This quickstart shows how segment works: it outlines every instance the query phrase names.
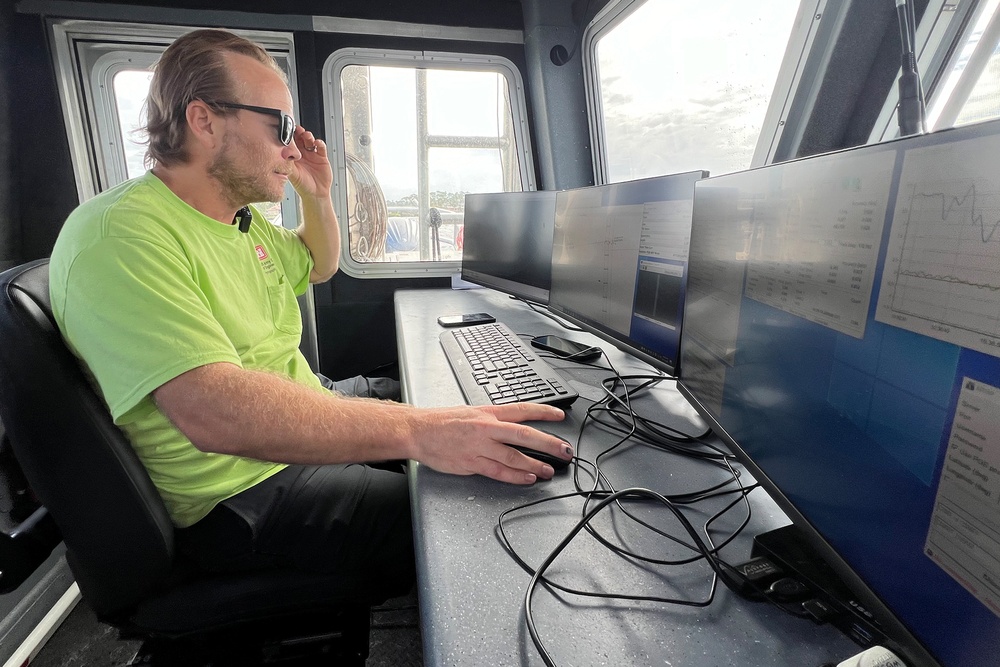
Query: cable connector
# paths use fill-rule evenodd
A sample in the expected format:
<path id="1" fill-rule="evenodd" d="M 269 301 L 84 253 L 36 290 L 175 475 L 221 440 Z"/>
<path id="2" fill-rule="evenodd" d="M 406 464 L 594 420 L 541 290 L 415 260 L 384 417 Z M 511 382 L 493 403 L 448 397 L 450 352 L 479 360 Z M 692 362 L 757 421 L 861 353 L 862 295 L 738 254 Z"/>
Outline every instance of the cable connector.
<path id="1" fill-rule="evenodd" d="M 740 577 L 739 586 L 739 592 L 745 596 L 760 599 L 773 583 L 785 576 L 784 572 L 779 568 L 768 558 L 760 556 L 738 565 L 733 568 Z"/>
<path id="2" fill-rule="evenodd" d="M 803 611 L 807 613 L 812 620 L 818 624 L 822 624 L 830 621 L 839 615 L 839 612 L 832 607 L 825 601 L 817 598 L 804 601 L 801 605 Z"/>

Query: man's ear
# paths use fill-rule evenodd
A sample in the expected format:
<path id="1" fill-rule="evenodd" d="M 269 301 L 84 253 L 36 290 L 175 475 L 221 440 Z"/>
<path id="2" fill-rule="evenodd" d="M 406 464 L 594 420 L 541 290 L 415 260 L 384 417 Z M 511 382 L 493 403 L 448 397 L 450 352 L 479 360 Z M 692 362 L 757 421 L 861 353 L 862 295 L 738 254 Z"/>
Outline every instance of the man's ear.
<path id="1" fill-rule="evenodd" d="M 224 119 L 213 111 L 202 100 L 192 100 L 186 108 L 186 118 L 193 140 L 204 148 L 210 150 L 221 144 Z"/>

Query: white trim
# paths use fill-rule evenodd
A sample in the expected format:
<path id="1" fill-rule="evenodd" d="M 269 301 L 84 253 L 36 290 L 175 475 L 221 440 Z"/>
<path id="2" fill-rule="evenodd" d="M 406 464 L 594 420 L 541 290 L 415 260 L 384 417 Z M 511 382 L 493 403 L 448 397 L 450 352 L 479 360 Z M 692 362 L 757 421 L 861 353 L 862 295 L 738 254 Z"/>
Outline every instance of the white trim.
<path id="1" fill-rule="evenodd" d="M 927 111 L 928 130 L 942 129 L 954 126 L 968 102 L 970 96 L 974 91 L 983 73 L 989 65 L 1000 39 L 1000 5 L 995 1 L 980 1 L 977 7 L 978 12 L 959 41 L 962 47 L 972 33 L 982 28 L 982 32 L 964 68 L 958 73 L 954 73 L 954 62 L 960 57 L 963 47 L 952 49 L 952 56 L 943 72 L 945 76 L 940 91 L 935 91 L 934 103 L 929 105 Z M 988 9 L 992 9 L 992 13 L 987 15 Z"/>
<path id="2" fill-rule="evenodd" d="M 585 29 L 582 39 L 582 61 L 584 72 L 584 86 L 590 127 L 592 160 L 594 169 L 594 184 L 608 183 L 608 174 L 606 160 L 604 117 L 600 93 L 600 74 L 596 54 L 597 42 L 608 31 L 612 29 L 647 0 L 619 0 L 610 2 L 598 13 Z"/>
<path id="3" fill-rule="evenodd" d="M 773 162 L 778 146 L 785 130 L 790 124 L 790 114 L 795 95 L 803 79 L 808 59 L 815 45 L 820 23 L 827 14 L 827 0 L 802 0 L 783 58 L 751 161 L 750 168 L 761 166 Z"/>
<path id="4" fill-rule="evenodd" d="M 93 102 L 94 115 L 93 120 L 98 129 L 97 135 L 103 139 L 99 142 L 95 142 L 93 147 L 97 156 L 96 165 L 101 175 L 101 181 L 109 187 L 124 182 L 127 178 L 127 169 L 125 151 L 120 134 L 121 124 L 113 91 L 114 76 L 119 72 L 134 69 L 147 69 L 154 64 L 159 55 L 160 47 L 142 47 L 135 45 L 128 51 L 118 50 L 110 51 L 97 58 L 89 72 L 87 95 Z M 101 90 L 101 94 L 93 94 L 97 90 Z"/>
<path id="5" fill-rule="evenodd" d="M 29 664 L 38 654 L 52 635 L 80 601 L 81 596 L 78 584 L 74 581 L 59 599 L 51 608 L 6 662 L 3 667 L 22 667 Z"/>
<path id="6" fill-rule="evenodd" d="M 326 137 L 334 173 L 333 192 L 334 207 L 341 224 L 342 247 L 340 268 L 348 275 L 358 278 L 403 277 L 440 277 L 454 275 L 460 268 L 460 261 L 384 262 L 362 263 L 351 257 L 348 218 L 345 207 L 347 199 L 347 172 L 343 122 L 343 102 L 340 82 L 343 68 L 353 65 L 431 67 L 456 70 L 493 71 L 504 76 L 509 89 L 514 136 L 519 153 L 519 165 L 522 185 L 525 190 L 535 190 L 534 163 L 529 137 L 524 83 L 516 66 L 508 58 L 481 54 L 461 54 L 445 52 L 344 48 L 336 51 L 329 56 L 323 67 L 323 94 L 326 113 Z"/>
<path id="7" fill-rule="evenodd" d="M 312 17 L 314 32 L 357 34 L 428 39 L 453 40 L 457 41 L 523 44 L 524 40 L 523 31 L 519 30 L 492 29 L 408 23 L 382 20 L 346 18 L 324 16 Z"/>

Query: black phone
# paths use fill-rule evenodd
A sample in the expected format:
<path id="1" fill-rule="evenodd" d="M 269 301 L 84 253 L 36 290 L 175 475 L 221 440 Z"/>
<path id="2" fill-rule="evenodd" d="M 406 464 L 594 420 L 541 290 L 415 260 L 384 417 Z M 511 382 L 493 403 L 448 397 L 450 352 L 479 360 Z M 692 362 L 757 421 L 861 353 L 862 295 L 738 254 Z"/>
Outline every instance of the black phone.
<path id="1" fill-rule="evenodd" d="M 532 338 L 531 343 L 534 347 L 551 352 L 561 357 L 570 358 L 577 361 L 584 361 L 598 357 L 602 354 L 601 348 L 596 346 L 590 346 L 557 336 L 551 335 L 543 335 Z"/>
<path id="2" fill-rule="evenodd" d="M 438 324 L 444 327 L 469 326 L 496 322 L 496 318 L 485 312 L 475 313 L 457 315 L 441 316 L 437 318 Z"/>

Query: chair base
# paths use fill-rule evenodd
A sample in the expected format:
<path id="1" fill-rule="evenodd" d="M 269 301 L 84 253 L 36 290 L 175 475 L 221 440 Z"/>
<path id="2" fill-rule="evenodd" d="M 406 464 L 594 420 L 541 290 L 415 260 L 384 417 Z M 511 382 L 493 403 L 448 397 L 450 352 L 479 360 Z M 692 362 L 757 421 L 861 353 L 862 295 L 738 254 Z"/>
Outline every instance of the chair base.
<path id="1" fill-rule="evenodd" d="M 167 639 L 147 639 L 125 667 L 251 667 L 275 665 L 283 667 L 305 666 L 320 667 L 325 665 L 336 666 L 363 667 L 369 654 L 370 612 L 339 615 L 333 619 L 299 618 L 221 632 L 195 638 Z"/>

